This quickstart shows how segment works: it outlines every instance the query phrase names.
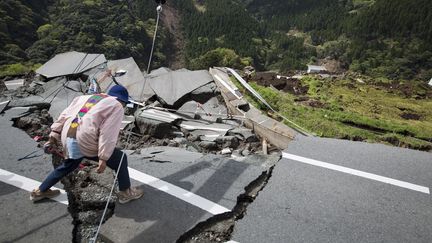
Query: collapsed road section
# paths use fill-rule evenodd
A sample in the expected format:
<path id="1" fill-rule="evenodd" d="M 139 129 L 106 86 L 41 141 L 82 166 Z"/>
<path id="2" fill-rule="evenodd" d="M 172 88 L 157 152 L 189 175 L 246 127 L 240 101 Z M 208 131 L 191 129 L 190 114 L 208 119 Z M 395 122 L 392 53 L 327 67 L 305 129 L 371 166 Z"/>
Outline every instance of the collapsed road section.
<path id="1" fill-rule="evenodd" d="M 189 221 L 166 236 L 169 241 L 175 241 L 183 234 L 187 237 L 193 235 L 185 232 L 209 231 L 198 222 L 209 220 L 213 223 L 220 220 L 220 225 L 226 224 L 226 220 L 242 218 L 247 206 L 264 186 L 271 175 L 272 168 L 280 158 L 280 149 L 284 149 L 297 133 L 284 125 L 264 115 L 246 101 L 231 82 L 225 69 L 192 71 L 184 69 L 173 71 L 166 68 L 157 69 L 148 74 L 141 72 L 132 58 L 107 62 L 101 54 L 88 55 L 72 52 L 58 55 L 37 70 L 37 76 L 26 82 L 21 90 L 31 87 L 36 87 L 37 95 L 30 94 L 22 97 L 13 92 L 4 92 L 2 100 L 10 100 L 5 107 L 6 110 L 12 107 L 29 107 L 26 114 L 15 120 L 15 126 L 23 129 L 33 138 L 41 143 L 47 140 L 47 129 L 52 121 L 72 102 L 73 98 L 93 91 L 108 92 L 113 85 L 120 84 L 128 89 L 133 105 L 127 107 L 122 124 L 122 130 L 118 145 L 130 155 L 130 166 L 162 179 L 178 188 L 192 192 L 207 200 L 224 205 L 230 211 L 223 216 L 214 216 L 198 210 L 189 217 Z M 86 160 L 81 166 L 62 181 L 68 194 L 69 208 L 74 223 L 73 238 L 75 242 L 87 241 L 93 236 L 99 223 L 105 204 L 109 201 L 108 211 L 102 233 L 106 240 L 118 242 L 131 240 L 128 236 L 137 241 L 147 239 L 149 228 L 142 228 L 143 234 L 117 234 L 118 224 L 124 223 L 121 216 L 123 208 L 115 208 L 116 197 L 108 198 L 114 177 L 111 171 L 100 174 L 94 173 L 97 165 Z M 146 188 L 151 194 L 160 195 L 152 189 L 163 190 L 132 173 L 131 178 L 136 182 L 143 182 L 154 189 Z M 186 183 L 185 178 L 205 187 L 195 188 L 194 184 Z M 206 237 L 201 234 L 200 238 L 204 240 L 214 240 L 219 237 Z M 54 156 L 53 161 L 54 166 L 58 165 L 60 159 Z M 59 68 L 60 67 L 81 66 L 72 70 Z M 183 177 L 176 176 L 180 170 L 187 174 Z M 229 232 L 225 236 L 221 239 L 229 239 Z M 228 232 L 232 230 L 233 225 L 229 225 Z M 213 180 L 217 182 L 206 185 Z"/>

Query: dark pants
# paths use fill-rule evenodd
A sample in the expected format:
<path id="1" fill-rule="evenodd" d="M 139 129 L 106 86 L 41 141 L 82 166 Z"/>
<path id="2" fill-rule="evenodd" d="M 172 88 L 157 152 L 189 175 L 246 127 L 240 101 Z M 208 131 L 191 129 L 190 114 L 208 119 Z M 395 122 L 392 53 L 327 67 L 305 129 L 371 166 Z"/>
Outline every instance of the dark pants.
<path id="1" fill-rule="evenodd" d="M 64 160 L 63 164 L 58 167 L 48 175 L 48 176 L 42 183 L 39 188 L 42 192 L 46 191 L 54 185 L 64 177 L 76 169 L 84 158 L 78 159 L 68 159 Z M 128 166 L 127 157 L 126 153 L 123 157 L 123 161 L 118 174 L 118 178 L 119 190 L 123 191 L 127 189 L 131 186 L 128 171 Z M 123 153 L 120 149 L 115 148 L 113 153 L 106 163 L 108 167 L 116 171 L 117 172 Z M 89 158 L 85 158 L 95 161 L 99 161 L 98 157 Z"/>

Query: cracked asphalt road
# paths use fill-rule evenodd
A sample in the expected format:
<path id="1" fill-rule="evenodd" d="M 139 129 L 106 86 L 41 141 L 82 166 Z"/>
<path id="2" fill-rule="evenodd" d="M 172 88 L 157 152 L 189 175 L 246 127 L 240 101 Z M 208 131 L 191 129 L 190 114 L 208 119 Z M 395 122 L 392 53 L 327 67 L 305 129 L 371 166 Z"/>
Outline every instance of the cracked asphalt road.
<path id="1" fill-rule="evenodd" d="M 236 224 L 232 240 L 240 242 L 432 242 L 432 202 L 430 194 L 359 176 L 290 159 L 284 158 L 277 164 L 267 185 L 247 211 L 247 215 Z M 432 188 L 432 154 L 382 145 L 330 139 L 298 137 L 284 152 L 352 169 L 419 185 L 427 189 Z"/>
<path id="2" fill-rule="evenodd" d="M 102 234 L 104 238 L 117 242 L 140 242 L 152 240 L 159 242 L 173 242 L 185 232 L 200 222 L 214 215 L 212 209 L 204 210 L 198 206 L 206 203 L 230 210 L 235 206 L 237 198 L 248 184 L 259 176 L 266 169 L 260 164 L 243 162 L 239 162 L 223 156 L 205 155 L 193 161 L 185 161 L 174 163 L 156 163 L 132 154 L 129 158 L 129 166 L 136 171 L 144 173 L 153 180 L 146 185 L 136 175 L 131 183 L 142 186 L 146 193 L 143 198 L 125 205 L 117 205 L 114 216 L 105 223 L 102 228 Z M 0 222 L 4 231 L 0 236 L 0 242 L 22 239 L 26 241 L 38 241 L 67 242 L 71 241 L 73 227 L 66 206 L 50 200 L 35 204 L 29 202 L 29 192 L 7 184 L 12 183 L 10 179 L 2 175 L 0 185 L 0 196 L 6 199 L 2 201 L 2 216 Z M 10 118 L 20 112 L 9 111 L 4 115 L 0 117 L 0 137 L 8 139 L 0 143 L 0 169 L 41 182 L 52 169 L 50 156 L 44 155 L 36 146 L 36 144 L 25 132 L 13 127 Z M 184 201 L 194 195 L 199 199 L 192 203 Z M 38 151 L 27 159 L 17 160 L 33 151 Z M 181 193 L 178 198 L 169 193 L 173 190 Z M 156 189 L 154 184 L 155 180 L 161 182 L 162 186 Z M 59 182 L 55 187 L 64 188 Z M 25 229 L 18 226 L 25 225 Z M 27 220 L 24 225 L 23 219 Z"/>
<path id="3" fill-rule="evenodd" d="M 430 194 L 336 170 L 305 163 L 298 160 L 284 158 L 277 164 L 267 185 L 247 210 L 245 217 L 236 223 L 232 240 L 240 242 L 431 242 L 432 206 Z M 285 152 L 291 154 L 328 163 L 345 168 L 368 173 L 421 186 L 428 189 L 432 187 L 432 154 L 382 145 L 327 139 L 298 137 Z M 114 216 L 102 228 L 103 236 L 116 242 L 173 242 L 182 234 L 197 224 L 214 215 L 165 192 L 163 188 L 158 189 L 134 180 L 133 184 L 142 186 L 146 192 L 145 197 L 128 205 L 117 205 Z M 259 176 L 264 169 L 260 164 L 238 162 L 225 158 L 206 156 L 190 162 L 160 164 L 132 155 L 130 159 L 130 167 L 148 174 L 163 181 L 231 210 L 236 203 L 237 196 L 243 192 L 244 187 Z M 71 242 L 73 226 L 65 205 L 52 201 L 33 204 L 28 199 L 28 192 L 0 181 L 1 228 L 0 241 L 42 242 Z M 8 115 L 0 116 L 0 135 L 4 140 L 0 145 L 0 168 L 41 182 L 52 168 L 49 156 L 43 155 L 20 161 L 16 160 L 37 149 L 36 144 L 22 131 L 12 127 Z M 61 184 L 55 186 L 62 188 Z"/>

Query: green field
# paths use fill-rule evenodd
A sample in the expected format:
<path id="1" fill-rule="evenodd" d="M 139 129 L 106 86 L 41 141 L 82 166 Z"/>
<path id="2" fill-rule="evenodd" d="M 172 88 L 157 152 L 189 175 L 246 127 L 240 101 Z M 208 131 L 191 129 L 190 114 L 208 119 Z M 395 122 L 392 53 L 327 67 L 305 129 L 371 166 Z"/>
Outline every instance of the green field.
<path id="1" fill-rule="evenodd" d="M 323 137 L 338 138 L 359 141 L 376 142 L 425 151 L 432 151 L 432 101 L 430 88 L 420 83 L 401 84 L 399 88 L 394 90 L 393 85 L 382 81 L 370 80 L 365 83 L 360 83 L 353 78 L 325 79 L 312 76 L 301 79 L 301 84 L 308 88 L 307 93 L 299 96 L 285 92 L 279 91 L 272 87 L 263 87 L 251 81 L 251 85 L 277 110 L 289 119 L 301 126 L 313 134 Z M 252 98 L 239 83 L 236 83 L 251 103 L 265 111 L 264 106 Z"/>

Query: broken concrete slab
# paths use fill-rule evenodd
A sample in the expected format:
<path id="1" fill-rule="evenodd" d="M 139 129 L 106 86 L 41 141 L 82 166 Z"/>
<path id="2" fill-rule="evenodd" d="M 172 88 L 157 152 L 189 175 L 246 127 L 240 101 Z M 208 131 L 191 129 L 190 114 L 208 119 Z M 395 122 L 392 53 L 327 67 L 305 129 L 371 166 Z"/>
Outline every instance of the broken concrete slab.
<path id="1" fill-rule="evenodd" d="M 2 113 L 6 108 L 10 102 L 10 100 L 8 100 L 6 101 L 0 102 L 0 113 Z"/>
<path id="2" fill-rule="evenodd" d="M 172 124 L 177 120 L 181 118 L 169 112 L 166 112 L 153 109 L 145 109 L 137 112 L 135 116 L 135 121 L 138 128 L 141 134 L 146 135 L 152 136 L 159 139 L 173 136 L 173 132 L 177 130 Z"/>
<path id="3" fill-rule="evenodd" d="M 423 242 L 432 239 L 430 228 L 432 223 L 430 195 L 344 173 L 303 163 L 292 158 L 283 158 L 276 166 L 267 185 L 254 202 L 247 208 L 247 215 L 235 224 L 232 240 L 240 242 L 379 242 Z M 334 166 L 342 166 L 405 181 L 419 185 L 431 186 L 432 155 L 428 153 L 382 145 L 332 139 L 297 137 L 284 152 L 289 154 L 331 163 Z"/>
<path id="4" fill-rule="evenodd" d="M 39 68 L 36 73 L 48 79 L 59 77 L 67 76 L 82 73 L 102 64 L 106 61 L 103 55 L 99 57 L 99 54 L 91 54 L 87 56 L 83 53 L 72 52 L 68 53 L 59 54 Z M 84 60 L 85 63 L 80 62 Z M 95 58 L 100 57 L 102 58 Z"/>
<path id="5" fill-rule="evenodd" d="M 218 146 L 216 142 L 208 141 L 201 141 L 199 144 L 199 146 L 205 149 L 209 150 L 216 149 Z"/>
<path id="6" fill-rule="evenodd" d="M 168 106 L 179 108 L 182 104 L 177 103 L 181 98 L 189 94 L 200 87 L 205 85 L 213 81 L 213 79 L 209 73 L 205 70 L 198 71 L 175 71 L 153 77 L 150 77 L 149 81 L 151 87 L 156 94 L 158 98 L 158 100 Z"/>
<path id="7" fill-rule="evenodd" d="M 203 156 L 201 153 L 191 152 L 181 148 L 160 146 L 158 147 L 152 147 L 144 148 L 140 150 L 140 157 L 147 159 L 149 159 L 149 161 L 158 162 L 182 163 L 191 163 L 198 159 L 202 158 Z"/>
<path id="8" fill-rule="evenodd" d="M 107 68 L 109 73 L 114 75 L 114 73 L 120 70 L 126 71 L 125 74 L 115 78 L 118 83 L 128 89 L 129 95 L 134 101 L 140 102 L 144 102 L 146 101 L 155 94 L 150 87 L 148 79 L 143 75 L 135 61 L 132 57 L 124 59 L 107 61 Z M 100 87 L 103 92 L 108 92 L 111 87 L 115 84 L 113 80 L 110 76 L 106 76 L 106 72 L 99 72 L 95 77 Z"/>
<path id="9" fill-rule="evenodd" d="M 267 139 L 272 144 L 281 149 L 287 148 L 289 142 L 293 140 L 297 134 L 303 134 L 302 132 L 289 127 L 284 124 L 269 117 L 253 106 L 249 106 L 248 110 L 239 109 L 236 100 L 245 100 L 237 94 L 236 90 L 231 87 L 235 86 L 230 79 L 226 71 L 222 68 L 215 68 L 210 70 L 210 73 L 215 77 L 215 81 L 220 89 L 222 95 L 231 114 L 242 116 L 248 119 L 243 120 L 246 127 L 253 129 L 256 134 Z"/>
<path id="10" fill-rule="evenodd" d="M 224 104 L 220 104 L 217 97 L 213 97 L 205 103 L 203 104 L 196 101 L 189 101 L 185 103 L 178 109 L 177 113 L 178 113 L 193 120 L 195 114 L 199 114 L 202 119 L 208 121 L 215 122 L 218 118 L 227 116 L 227 109 Z"/>
<path id="11" fill-rule="evenodd" d="M 114 176 L 113 171 L 109 169 L 104 171 L 104 173 L 96 173 L 96 164 L 87 163 L 85 167 L 77 171 L 76 171 L 61 180 L 68 194 L 69 207 L 68 209 L 74 220 L 74 230 L 73 234 L 74 238 L 74 242 L 86 242 L 93 238 L 96 232 L 106 204 L 108 203 L 108 208 L 104 220 L 108 219 L 112 216 L 117 198 L 115 192 L 110 199 L 109 197 L 110 191 L 114 181 Z"/>
<path id="12" fill-rule="evenodd" d="M 173 136 L 173 132 L 176 131 L 171 123 L 166 123 L 168 122 L 153 119 L 145 117 L 139 114 L 136 118 L 136 123 L 139 130 L 141 134 L 150 136 L 161 139 L 168 137 L 172 137 Z"/>
<path id="13" fill-rule="evenodd" d="M 259 141 L 258 137 L 253 133 L 251 129 L 246 128 L 242 127 L 238 127 L 228 131 L 229 136 L 230 135 L 234 135 L 233 136 L 239 135 L 241 136 L 243 141 L 245 141 L 249 143 L 251 142 L 255 142 Z"/>
<path id="14" fill-rule="evenodd" d="M 36 107 L 39 109 L 49 109 L 51 105 L 50 104 L 49 102 L 45 102 L 39 98 L 35 99 L 19 99 L 11 100 L 8 106 L 12 108 L 19 107 Z"/>
<path id="15" fill-rule="evenodd" d="M 103 225 L 101 233 L 105 238 L 115 242 L 145 242 L 149 241 L 164 242 L 174 242 L 185 232 L 193 227 L 198 223 L 214 215 L 173 196 L 164 193 L 148 186 L 142 186 L 146 193 L 142 199 L 133 202 L 126 207 L 121 205 L 117 206 L 113 217 Z M 131 154 L 129 158 L 130 167 L 148 174 L 200 196 L 229 209 L 234 208 L 237 203 L 237 197 L 244 192 L 246 186 L 262 174 L 262 167 L 235 161 L 224 156 L 207 155 L 197 160 L 186 163 L 154 163 Z M 123 233 L 117 234 L 120 227 Z M 134 181 L 135 186 L 141 182 Z"/>
<path id="16" fill-rule="evenodd" d="M 151 77 L 155 77 L 160 75 L 165 74 L 172 72 L 172 70 L 166 67 L 161 67 L 157 69 L 151 71 L 149 75 Z"/>
<path id="17" fill-rule="evenodd" d="M 42 66 L 36 70 L 36 74 L 37 73 L 47 78 L 52 78 L 61 76 L 65 76 L 73 74 L 78 74 L 84 72 L 102 64 L 106 62 L 105 56 L 102 54 L 94 54 L 84 53 L 73 51 L 56 55 L 55 57 L 51 59 Z"/>
<path id="18" fill-rule="evenodd" d="M 83 95 L 86 88 L 85 84 L 79 81 L 73 80 L 66 80 L 66 77 L 61 79 L 57 79 L 53 82 L 48 82 L 44 88 L 46 91 L 38 96 L 32 96 L 22 99 L 18 100 L 14 100 L 11 104 L 15 107 L 20 106 L 28 106 L 52 104 L 48 107 L 50 113 L 53 118 L 57 118 L 60 114 L 73 100 L 76 97 Z"/>
<path id="19" fill-rule="evenodd" d="M 215 139 L 215 142 L 222 145 L 223 148 L 231 148 L 236 149 L 240 144 L 238 138 L 234 136 L 220 136 Z"/>
<path id="20" fill-rule="evenodd" d="M 210 99 L 214 97 L 219 94 L 218 88 L 216 84 L 214 82 L 210 82 L 210 83 L 204 85 L 194 90 L 190 93 L 190 99 L 191 99 L 200 103 L 205 103 Z"/>
<path id="21" fill-rule="evenodd" d="M 24 83 L 25 79 L 17 79 L 15 80 L 5 81 L 4 83 L 6 86 L 8 90 L 15 90 L 19 88 L 20 87 L 24 86 Z"/>

